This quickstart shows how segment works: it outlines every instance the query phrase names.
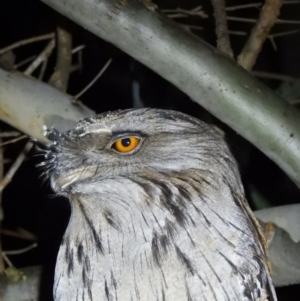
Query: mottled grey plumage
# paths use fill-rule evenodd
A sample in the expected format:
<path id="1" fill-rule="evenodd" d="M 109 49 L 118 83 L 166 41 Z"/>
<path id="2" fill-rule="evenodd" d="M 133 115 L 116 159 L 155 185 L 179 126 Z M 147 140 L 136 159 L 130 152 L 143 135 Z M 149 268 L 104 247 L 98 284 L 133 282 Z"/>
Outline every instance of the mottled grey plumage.
<path id="1" fill-rule="evenodd" d="M 112 112 L 81 120 L 74 130 L 61 134 L 53 130 L 47 130 L 46 135 L 52 142 L 45 151 L 45 174 L 50 176 L 52 187 L 56 193 L 68 197 L 72 207 L 72 215 L 60 248 L 55 274 L 54 297 L 56 301 L 94 300 L 99 301 L 245 301 L 253 300 L 272 301 L 276 299 L 268 268 L 264 241 L 257 224 L 247 204 L 236 163 L 219 133 L 199 120 L 177 112 L 152 109 L 141 109 Z M 111 148 L 115 140 L 133 135 L 141 139 L 139 146 L 131 153 L 121 154 Z"/>

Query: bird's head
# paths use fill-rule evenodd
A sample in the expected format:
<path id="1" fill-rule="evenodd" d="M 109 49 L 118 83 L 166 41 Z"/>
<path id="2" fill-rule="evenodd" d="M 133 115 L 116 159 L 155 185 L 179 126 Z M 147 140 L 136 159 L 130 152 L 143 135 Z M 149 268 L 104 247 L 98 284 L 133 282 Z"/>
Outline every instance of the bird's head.
<path id="1" fill-rule="evenodd" d="M 45 135 L 51 141 L 45 152 L 45 174 L 51 178 L 52 188 L 58 193 L 64 194 L 69 191 L 72 186 L 87 181 L 93 181 L 111 177 L 123 176 L 124 177 L 151 171 L 166 173 L 179 172 L 191 169 L 197 169 L 217 173 L 221 172 L 224 162 L 232 160 L 226 145 L 218 132 L 201 121 L 179 112 L 154 109 L 141 109 L 137 110 L 128 110 L 105 113 L 94 117 L 86 118 L 78 122 L 76 128 L 65 133 L 60 133 L 54 129 L 45 129 Z"/>

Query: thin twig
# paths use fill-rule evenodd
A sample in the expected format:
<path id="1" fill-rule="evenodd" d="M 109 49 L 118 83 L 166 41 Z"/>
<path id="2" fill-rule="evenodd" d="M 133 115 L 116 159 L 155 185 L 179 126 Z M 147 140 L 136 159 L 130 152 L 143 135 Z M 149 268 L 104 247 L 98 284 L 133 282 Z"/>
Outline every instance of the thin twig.
<path id="1" fill-rule="evenodd" d="M 0 192 L 2 192 L 6 186 L 10 183 L 14 175 L 26 157 L 27 154 L 31 149 L 33 145 L 34 144 L 30 141 L 28 142 L 27 142 L 24 148 L 15 161 L 9 170 L 6 174 L 1 182 L 0 187 Z"/>
<path id="2" fill-rule="evenodd" d="M 256 23 L 257 21 L 256 19 L 246 18 L 230 16 L 227 16 L 227 20 L 230 21 L 235 21 L 247 23 Z M 286 24 L 299 25 L 300 23 L 300 21 L 298 20 L 287 20 L 277 19 L 276 24 Z"/>
<path id="3" fill-rule="evenodd" d="M 2 252 L 2 256 L 4 260 L 9 267 L 14 267 L 12 263 L 6 255 L 5 252 Z"/>
<path id="4" fill-rule="evenodd" d="M 226 11 L 233 11 L 237 10 L 246 9 L 254 7 L 256 8 L 261 6 L 263 4 L 261 3 L 250 3 L 252 4 L 247 4 L 234 6 L 226 7 Z"/>
<path id="5" fill-rule="evenodd" d="M 22 40 L 4 48 L 0 49 L 0 55 L 6 52 L 14 49 L 21 46 L 36 42 L 44 40 L 46 40 L 54 38 L 54 32 L 47 34 L 30 38 Z"/>
<path id="6" fill-rule="evenodd" d="M 279 80 L 280 81 L 293 83 L 298 84 L 300 84 L 300 79 L 298 78 L 293 77 L 288 75 L 279 74 L 275 73 L 273 73 L 262 71 L 261 71 L 254 70 L 250 73 L 257 77 L 269 79 Z"/>
<path id="7" fill-rule="evenodd" d="M 49 83 L 53 86 L 64 92 L 67 90 L 68 82 L 70 74 L 71 66 L 72 52 L 71 54 L 72 48 L 72 36 L 66 29 L 59 27 L 57 29 L 57 59 L 55 69 L 55 71 L 50 78 Z"/>
<path id="8" fill-rule="evenodd" d="M 79 51 L 78 54 L 78 62 L 80 69 L 81 72 L 83 68 L 83 51 Z"/>
<path id="9" fill-rule="evenodd" d="M 284 4 L 299 4 L 300 2 L 300 1 L 296 1 L 298 0 L 294 1 L 296 0 L 290 1 L 286 0 L 288 1 L 284 1 Z"/>
<path id="10" fill-rule="evenodd" d="M 168 14 L 168 17 L 172 19 L 181 18 L 188 18 L 188 15 L 184 14 Z"/>
<path id="11" fill-rule="evenodd" d="M 28 137 L 27 135 L 23 135 L 14 139 L 12 139 L 8 141 L 1 143 L 0 142 L 0 147 L 1 147 L 8 144 L 14 143 L 20 140 L 24 139 Z"/>
<path id="12" fill-rule="evenodd" d="M 82 50 L 87 46 L 85 45 L 80 45 L 72 49 L 71 53 L 74 54 Z"/>
<path id="13" fill-rule="evenodd" d="M 38 55 L 34 55 L 32 56 L 31 56 L 14 65 L 14 69 L 17 69 L 26 64 L 34 60 L 37 56 Z"/>
<path id="14" fill-rule="evenodd" d="M 220 52 L 228 57 L 233 59 L 234 56 L 233 51 L 230 44 L 230 40 L 228 31 L 228 27 L 226 17 L 225 4 L 225 0 L 211 0 L 214 10 L 215 21 L 216 27 L 217 43 L 217 47 Z"/>
<path id="15" fill-rule="evenodd" d="M 247 35 L 247 33 L 243 31 L 234 31 L 228 30 L 229 35 L 234 35 L 243 36 Z"/>
<path id="16" fill-rule="evenodd" d="M 33 241 L 37 241 L 37 237 L 32 233 L 22 228 L 18 228 L 17 231 L 10 230 L 6 229 L 0 229 L 0 233 L 3 235 L 5 235 L 15 237 L 26 240 Z"/>
<path id="17" fill-rule="evenodd" d="M 50 56 L 55 46 L 55 39 L 53 38 L 48 44 L 45 48 L 32 63 L 24 72 L 25 75 L 29 75 L 33 73 L 36 68 L 45 60 Z"/>
<path id="18" fill-rule="evenodd" d="M 266 0 L 266 1 L 261 10 L 257 21 L 251 32 L 250 36 L 247 41 L 242 51 L 238 57 L 238 63 L 247 70 L 251 70 L 256 62 L 257 58 L 268 35 L 271 29 L 275 23 L 279 14 L 280 14 L 280 9 L 283 3 L 283 0 Z"/>
<path id="19" fill-rule="evenodd" d="M 181 24 L 182 27 L 183 25 L 183 27 L 188 29 L 191 30 L 203 30 L 204 28 L 200 26 L 192 25 L 187 25 Z"/>
<path id="20" fill-rule="evenodd" d="M 299 33 L 300 32 L 300 28 L 299 30 L 295 29 L 297 30 L 291 30 L 277 33 L 271 34 L 267 37 L 270 38 L 276 38 L 285 36 Z"/>
<path id="21" fill-rule="evenodd" d="M 43 62 L 39 73 L 38 80 L 42 81 L 43 78 L 48 64 L 48 59 L 45 59 L 44 62 Z"/>
<path id="22" fill-rule="evenodd" d="M 181 8 L 172 9 L 168 9 L 162 10 L 164 13 L 168 14 L 169 18 L 171 16 L 173 16 L 173 19 L 176 14 L 180 15 L 198 16 L 202 18 L 206 18 L 208 17 L 206 13 L 202 10 L 202 6 L 199 6 L 195 8 L 190 10 L 181 9 Z M 170 14 L 172 15 L 169 15 Z"/>
<path id="23" fill-rule="evenodd" d="M 232 11 L 244 9 L 253 8 L 253 7 L 256 8 L 260 7 L 263 4 L 259 2 L 260 3 L 253 3 L 241 5 L 226 7 L 226 11 Z M 289 4 L 299 4 L 300 2 L 300 1 L 284 1 L 283 3 L 284 5 Z"/>
<path id="24" fill-rule="evenodd" d="M 92 81 L 79 93 L 75 96 L 74 96 L 72 100 L 75 102 L 78 98 L 79 98 L 94 84 L 106 70 L 108 68 L 112 61 L 112 59 L 109 59 L 104 66 Z"/>
<path id="25" fill-rule="evenodd" d="M 275 38 L 284 37 L 289 35 L 296 34 L 300 32 L 300 30 L 289 30 L 291 31 L 287 31 L 271 34 L 267 36 L 269 37 L 267 37 L 270 41 L 275 51 L 277 51 L 277 46 L 275 42 Z"/>
<path id="26" fill-rule="evenodd" d="M 36 243 L 34 243 L 30 245 L 29 246 L 22 249 L 16 250 L 7 251 L 3 251 L 3 253 L 5 253 L 7 255 L 17 255 L 27 252 L 32 249 L 37 247 L 39 245 Z"/>
<path id="27" fill-rule="evenodd" d="M 300 21 L 298 20 L 287 20 L 277 19 L 276 23 L 279 24 L 284 24 L 299 25 L 300 23 Z"/>
<path id="28" fill-rule="evenodd" d="M 167 13 L 171 13 L 176 12 L 181 9 L 179 7 L 175 9 L 163 9 L 162 12 Z M 202 9 L 202 6 L 197 6 L 199 7 L 196 7 L 190 10 L 186 10 L 189 12 L 193 12 L 198 11 Z"/>
<path id="29" fill-rule="evenodd" d="M 21 135 L 21 133 L 17 131 L 7 131 L 9 132 L 4 132 L 0 133 L 0 138 L 6 138 L 13 137 L 17 137 Z"/>
<path id="30" fill-rule="evenodd" d="M 253 23 L 257 22 L 257 19 L 248 18 L 238 17 L 231 16 L 227 16 L 227 20 L 230 21 L 236 21 L 246 23 Z"/>
<path id="31" fill-rule="evenodd" d="M 82 50 L 87 46 L 83 45 L 80 45 L 78 46 L 73 49 L 72 50 L 72 55 L 78 53 L 78 64 L 71 66 L 70 74 L 71 73 L 72 73 L 78 70 L 82 71 Z"/>

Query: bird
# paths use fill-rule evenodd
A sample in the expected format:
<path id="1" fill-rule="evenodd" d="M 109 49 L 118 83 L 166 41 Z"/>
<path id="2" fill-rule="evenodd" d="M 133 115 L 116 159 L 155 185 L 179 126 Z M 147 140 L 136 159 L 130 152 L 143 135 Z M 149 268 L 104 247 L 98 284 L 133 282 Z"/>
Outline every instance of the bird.
<path id="1" fill-rule="evenodd" d="M 60 246 L 56 262 L 53 295 L 55 301 L 236 301 L 277 301 L 276 295 L 272 281 L 265 241 L 259 226 L 246 200 L 238 166 L 220 132 L 204 122 L 180 112 L 150 108 L 112 111 L 80 120 L 74 128 L 62 134 L 54 128 L 44 128 L 48 142 L 44 145 L 43 174 L 50 179 L 51 187 L 57 195 L 66 197 L 71 205 L 71 216 Z"/>

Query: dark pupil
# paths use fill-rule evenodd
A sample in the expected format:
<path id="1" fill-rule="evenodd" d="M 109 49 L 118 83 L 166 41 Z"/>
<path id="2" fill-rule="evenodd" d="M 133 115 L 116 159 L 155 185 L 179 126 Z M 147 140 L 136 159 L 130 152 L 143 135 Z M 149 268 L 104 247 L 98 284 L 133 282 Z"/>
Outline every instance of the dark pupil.
<path id="1" fill-rule="evenodd" d="M 124 147 L 128 147 L 131 143 L 131 140 L 129 138 L 125 138 L 124 140 L 123 138 L 121 142 Z"/>

